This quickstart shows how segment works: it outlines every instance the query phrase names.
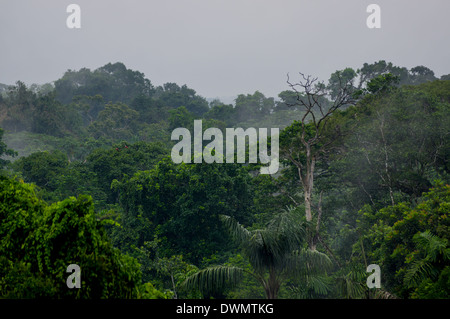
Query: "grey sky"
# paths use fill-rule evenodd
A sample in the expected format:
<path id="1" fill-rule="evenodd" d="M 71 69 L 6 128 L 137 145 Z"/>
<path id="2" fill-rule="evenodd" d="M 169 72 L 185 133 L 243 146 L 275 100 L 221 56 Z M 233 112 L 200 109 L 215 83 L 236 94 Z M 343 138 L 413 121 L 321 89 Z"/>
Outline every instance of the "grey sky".
<path id="1" fill-rule="evenodd" d="M 190 0 L 129 0 L 125 1 L 109 0 L 0 0 L 0 83 L 12 84 L 19 79 L 28 84 L 55 81 L 68 69 L 77 70 L 83 67 L 94 69 L 110 62 L 122 62 L 129 68 L 142 72 L 156 85 L 171 82 L 186 84 L 205 97 L 230 96 L 259 90 L 267 96 L 274 96 L 287 88 L 285 75 L 289 72 L 295 80 L 295 74 L 300 71 L 327 80 L 331 72 L 348 67 L 359 68 L 365 62 L 371 63 L 383 59 L 396 65 L 411 68 L 418 65 L 424 65 L 432 69 L 439 76 L 450 73 L 450 0 Z M 81 6 L 81 29 L 68 29 L 66 8 L 71 2 Z M 368 29 L 366 8 L 371 2 L 381 6 L 381 29 Z"/>

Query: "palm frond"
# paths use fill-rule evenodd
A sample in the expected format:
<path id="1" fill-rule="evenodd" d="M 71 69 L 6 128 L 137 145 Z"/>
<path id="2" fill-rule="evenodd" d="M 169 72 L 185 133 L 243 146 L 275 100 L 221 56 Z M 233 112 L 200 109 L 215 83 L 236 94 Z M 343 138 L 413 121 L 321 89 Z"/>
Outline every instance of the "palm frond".
<path id="1" fill-rule="evenodd" d="M 245 243 L 250 237 L 251 236 L 251 232 L 249 231 L 237 221 L 233 218 L 229 216 L 225 215 L 219 215 L 220 220 L 224 223 L 225 227 L 227 227 L 231 235 L 235 241 L 239 244 Z"/>
<path id="2" fill-rule="evenodd" d="M 422 280 L 433 275 L 433 269 L 432 264 L 425 260 L 424 258 L 413 263 L 410 268 L 407 269 L 404 280 L 408 287 L 413 287 L 419 285 Z"/>
<path id="3" fill-rule="evenodd" d="M 424 251 L 428 259 L 433 262 L 436 261 L 437 257 L 440 255 L 444 256 L 444 258 L 448 258 L 446 251 L 448 243 L 446 239 L 437 236 L 430 232 L 431 231 L 426 230 L 426 231 L 416 234 L 413 238 L 415 243 L 418 248 Z"/>
<path id="4" fill-rule="evenodd" d="M 417 247 L 422 253 L 422 257 L 413 262 L 406 272 L 404 279 L 406 285 L 411 288 L 419 285 L 421 281 L 427 278 L 435 278 L 439 273 L 438 269 L 434 266 L 436 261 L 441 258 L 443 258 L 445 262 L 449 260 L 449 251 L 447 239 L 441 238 L 427 230 L 425 231 L 414 235 L 413 240 Z"/>
<path id="5" fill-rule="evenodd" d="M 189 277 L 183 282 L 182 287 L 188 290 L 197 289 L 204 294 L 216 292 L 220 291 L 226 287 L 234 287 L 242 280 L 244 271 L 242 268 L 231 266 L 216 266 L 207 268 L 196 273 Z"/>
<path id="6" fill-rule="evenodd" d="M 312 299 L 316 298 L 321 295 L 324 296 L 330 292 L 331 288 L 331 279 L 325 275 L 313 275 L 311 276 L 306 276 L 299 281 L 287 287 L 287 289 L 291 291 L 291 297 L 295 298 L 304 299 Z"/>
<path id="7" fill-rule="evenodd" d="M 330 281 L 329 278 L 322 274 L 317 275 L 307 276 L 306 279 L 307 287 L 311 288 L 316 294 L 322 295 L 326 295 L 331 289 Z"/>
<path id="8" fill-rule="evenodd" d="M 313 272 L 323 272 L 329 269 L 332 265 L 330 258 L 325 254 L 321 252 L 316 250 L 306 249 L 299 250 L 295 250 L 292 255 L 291 262 L 293 263 L 290 268 L 294 269 L 299 268 L 299 265 L 303 267 L 302 271 Z"/>
<path id="9" fill-rule="evenodd" d="M 295 210 L 288 210 L 280 214 L 279 214 L 270 221 L 266 229 L 274 234 L 287 245 L 287 250 L 292 250 L 298 247 L 306 238 L 307 231 L 306 230 L 307 226 L 306 226 L 305 222 L 300 219 L 298 214 L 295 213 Z"/>
<path id="10" fill-rule="evenodd" d="M 247 242 L 243 246 L 245 254 L 248 258 L 250 263 L 255 270 L 260 273 L 270 268 L 276 267 L 283 259 L 286 254 L 284 243 L 279 240 L 276 234 L 265 229 L 261 230 L 257 230 L 253 231 L 251 236 Z"/>
<path id="11" fill-rule="evenodd" d="M 358 273 L 354 273 L 350 272 L 349 274 L 336 278 L 336 287 L 338 290 L 339 294 L 345 298 L 351 299 L 355 299 L 364 298 L 367 287 L 363 281 L 364 280 Z"/>

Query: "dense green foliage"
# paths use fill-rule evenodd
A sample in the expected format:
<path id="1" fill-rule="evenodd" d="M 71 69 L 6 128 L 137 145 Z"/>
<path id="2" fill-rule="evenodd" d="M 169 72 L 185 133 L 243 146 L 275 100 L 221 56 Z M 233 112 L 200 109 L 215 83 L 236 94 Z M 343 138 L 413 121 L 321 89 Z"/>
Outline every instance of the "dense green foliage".
<path id="1" fill-rule="evenodd" d="M 369 257 L 387 270 L 384 277 L 385 284 L 392 291 L 402 297 L 425 298 L 448 298 L 449 294 L 448 278 L 450 251 L 448 244 L 450 232 L 450 186 L 440 183 L 424 195 L 424 197 L 418 204 L 413 206 L 408 203 L 401 203 L 381 209 L 374 214 L 367 211 L 361 211 L 362 217 L 360 222 L 370 228 L 363 240 L 371 243 L 371 250 L 367 252 Z"/>
<path id="2" fill-rule="evenodd" d="M 1 244 L 0 248 L 2 276 L 0 287 L 0 295 L 9 298 L 40 298 L 44 297 L 61 298 L 75 297 L 80 298 L 126 298 L 135 297 L 140 283 L 140 271 L 139 264 L 131 258 L 124 255 L 110 244 L 102 224 L 97 221 L 93 207 L 92 199 L 82 196 L 77 199 L 72 197 L 50 205 L 37 198 L 31 185 L 2 177 L 0 182 Z M 66 267 L 71 264 L 78 264 L 82 270 L 82 289 L 68 289 L 66 285 Z"/>
<path id="3" fill-rule="evenodd" d="M 245 222 L 250 223 L 252 216 L 252 194 L 250 182 L 250 177 L 243 168 L 238 165 L 226 165 L 190 164 L 174 165 L 170 158 L 165 158 L 156 165 L 152 170 L 139 172 L 127 180 L 121 183 L 115 180 L 112 186 L 119 194 L 119 202 L 123 213 L 118 221 L 122 226 L 113 237 L 121 240 L 119 246 L 126 250 L 130 249 L 130 245 L 140 247 L 147 241 L 153 240 L 154 236 L 164 239 L 159 248 L 162 255 L 168 257 L 174 253 L 183 255 L 188 261 L 197 264 L 204 258 L 212 255 L 218 252 L 222 253 L 229 248 L 228 239 L 218 220 L 218 215 L 225 213 Z"/>
<path id="4" fill-rule="evenodd" d="M 95 70 L 69 70 L 53 84 L 27 86 L 19 81 L 2 92 L 0 105 L 0 298 L 393 298 L 450 298 L 449 230 L 450 192 L 450 82 L 447 75 L 437 80 L 433 71 L 423 66 L 410 69 L 379 61 L 356 69 L 348 68 L 332 73 L 327 83 L 314 83 L 303 91 L 296 85 L 274 97 L 267 97 L 259 91 L 238 95 L 232 105 L 216 99 L 209 102 L 187 86 L 170 83 L 155 87 L 142 73 L 128 69 L 122 63 L 108 64 Z M 257 164 L 174 164 L 170 157 L 172 130 L 181 126 L 192 130 L 195 119 L 203 120 L 203 130 L 215 126 L 223 131 L 228 127 L 280 128 L 280 171 L 274 175 L 260 175 Z M 82 289 L 67 289 L 67 265 L 79 264 L 82 271 Z M 368 264 L 378 264 L 381 269 L 381 289 L 369 289 L 366 285 Z M 349 98 L 338 103 L 343 91 Z"/>

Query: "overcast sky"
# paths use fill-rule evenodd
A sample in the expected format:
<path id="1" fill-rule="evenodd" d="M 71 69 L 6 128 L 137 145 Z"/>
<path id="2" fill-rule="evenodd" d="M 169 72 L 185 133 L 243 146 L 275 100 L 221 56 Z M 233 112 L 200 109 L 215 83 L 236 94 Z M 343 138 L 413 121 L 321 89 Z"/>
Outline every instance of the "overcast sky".
<path id="1" fill-rule="evenodd" d="M 108 63 L 122 62 L 129 68 L 143 72 L 155 86 L 170 82 L 187 85 L 206 98 L 252 93 L 257 90 L 268 96 L 277 96 L 279 92 L 287 89 L 286 74 L 290 72 L 292 79 L 300 71 L 326 81 L 333 71 L 347 67 L 360 68 L 364 62 L 372 63 L 381 60 L 409 68 L 419 65 L 425 65 L 434 71 L 437 76 L 450 73 L 450 0 L 197 0 L 70 0 L 0 0 L 0 83 L 11 84 L 20 79 L 28 84 L 51 82 L 61 77 L 67 69 L 78 70 L 84 66 L 93 70 Z M 366 7 L 373 2 L 381 7 L 381 29 L 368 29 Z M 66 8 L 73 2 L 81 7 L 81 29 L 68 29 Z"/>

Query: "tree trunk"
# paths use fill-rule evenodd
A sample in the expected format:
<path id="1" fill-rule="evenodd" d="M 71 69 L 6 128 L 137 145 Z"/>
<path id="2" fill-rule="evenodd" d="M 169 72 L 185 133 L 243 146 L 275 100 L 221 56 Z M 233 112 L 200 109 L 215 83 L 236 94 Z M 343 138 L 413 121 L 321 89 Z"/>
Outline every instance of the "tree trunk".
<path id="1" fill-rule="evenodd" d="M 381 119 L 380 127 L 380 131 L 383 143 L 383 149 L 385 157 L 385 166 L 384 168 L 387 179 L 386 183 L 388 187 L 392 206 L 395 206 L 395 202 L 392 187 L 392 183 L 389 171 L 389 161 L 387 147 L 387 142 L 385 137 L 383 128 L 384 126 L 384 118 Z M 377 112 L 379 116 L 380 116 L 378 112 Z"/>
<path id="2" fill-rule="evenodd" d="M 174 294 L 173 299 L 178 299 L 177 295 L 176 286 L 175 284 L 173 275 L 171 273 L 171 278 Z"/>
<path id="3" fill-rule="evenodd" d="M 269 276 L 268 281 L 264 284 L 264 288 L 267 300 L 268 299 L 277 299 L 280 286 L 280 284 L 276 276 L 275 270 L 272 267 L 269 271 Z"/>
<path id="4" fill-rule="evenodd" d="M 312 201 L 312 193 L 314 181 L 315 159 L 311 152 L 311 148 L 308 143 L 304 143 L 306 150 L 306 169 L 304 173 L 305 174 L 301 174 L 301 170 L 299 168 L 299 177 L 302 182 L 303 189 L 304 193 L 305 207 L 305 215 L 308 222 L 312 220 L 312 211 L 311 207 Z"/>
<path id="5" fill-rule="evenodd" d="M 309 190 L 307 189 L 304 190 L 305 209 L 306 220 L 309 221 L 313 220 L 312 219 L 311 204 L 311 194 Z"/>
<path id="6" fill-rule="evenodd" d="M 322 213 L 322 198 L 323 192 L 320 193 L 320 194 L 317 211 L 318 211 L 317 221 L 316 224 L 315 233 L 312 235 L 310 236 L 312 237 L 309 244 L 311 250 L 316 250 L 317 243 L 319 242 L 319 234 L 320 224 Z"/>
<path id="7" fill-rule="evenodd" d="M 306 153 L 306 170 L 304 176 L 299 176 L 302 180 L 302 184 L 304 193 L 305 209 L 305 216 L 307 222 L 312 222 L 312 195 L 314 183 L 315 159 L 311 152 L 311 146 L 307 143 L 305 143 Z M 311 229 L 308 238 L 308 244 L 310 249 L 315 250 L 316 248 L 317 238 L 316 238 L 318 231 Z"/>

